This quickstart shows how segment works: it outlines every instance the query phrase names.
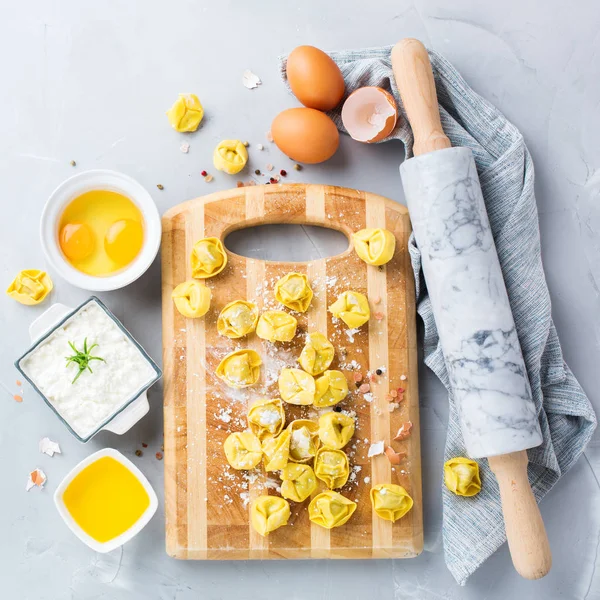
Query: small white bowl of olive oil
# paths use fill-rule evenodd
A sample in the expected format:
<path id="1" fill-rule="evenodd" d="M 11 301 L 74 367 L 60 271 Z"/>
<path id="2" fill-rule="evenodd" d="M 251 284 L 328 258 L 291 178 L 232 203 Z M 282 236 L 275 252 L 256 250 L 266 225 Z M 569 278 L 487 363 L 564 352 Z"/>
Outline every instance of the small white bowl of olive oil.
<path id="1" fill-rule="evenodd" d="M 43 250 L 48 260 L 59 275 L 74 286 L 91 291 L 107 291 L 122 288 L 139 278 L 150 266 L 158 253 L 161 237 L 161 225 L 159 213 L 151 196 L 137 181 L 121 173 L 108 170 L 90 170 L 71 177 L 58 186 L 47 201 L 41 217 L 40 231 Z"/>

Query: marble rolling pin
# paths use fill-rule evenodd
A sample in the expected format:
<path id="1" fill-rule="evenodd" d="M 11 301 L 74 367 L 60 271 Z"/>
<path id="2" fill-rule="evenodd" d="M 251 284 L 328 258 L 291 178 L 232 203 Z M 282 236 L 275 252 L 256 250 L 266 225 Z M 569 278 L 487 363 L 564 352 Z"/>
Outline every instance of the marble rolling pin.
<path id="1" fill-rule="evenodd" d="M 543 522 L 527 477 L 527 449 L 540 445 L 542 438 L 516 330 L 471 150 L 463 147 L 452 147 L 441 126 L 435 86 L 427 51 L 419 41 L 405 38 L 392 49 L 393 71 L 414 136 L 414 157 L 403 162 L 400 171 L 415 236 L 422 258 L 422 265 L 454 397 L 458 407 L 465 446 L 471 458 L 486 458 L 498 481 L 508 542 L 514 566 L 523 577 L 535 580 L 547 574 L 551 566 L 551 553 Z"/>

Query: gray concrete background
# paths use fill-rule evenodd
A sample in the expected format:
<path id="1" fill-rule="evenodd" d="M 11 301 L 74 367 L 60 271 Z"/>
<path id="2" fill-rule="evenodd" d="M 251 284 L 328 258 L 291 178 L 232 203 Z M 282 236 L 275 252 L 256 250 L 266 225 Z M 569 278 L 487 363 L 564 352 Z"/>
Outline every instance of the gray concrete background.
<path id="1" fill-rule="evenodd" d="M 276 57 L 303 42 L 329 49 L 385 45 L 407 36 L 417 36 L 452 60 L 473 88 L 495 103 L 522 130 L 534 159 L 544 263 L 565 357 L 598 409 L 600 353 L 599 288 L 600 207 L 600 5 L 590 0 L 575 3 L 508 0 L 494 3 L 463 0 L 321 2 L 317 0 L 277 2 L 188 1 L 18 2 L 3 1 L 0 31 L 3 82 L 0 86 L 1 282 L 6 287 L 18 270 L 45 266 L 38 238 L 38 219 L 45 200 L 57 184 L 78 170 L 112 167 L 136 178 L 152 192 L 161 212 L 186 199 L 234 186 L 237 178 L 218 173 L 211 185 L 204 182 L 199 171 L 211 168 L 212 149 L 221 138 L 237 137 L 251 141 L 251 172 L 270 163 L 289 170 L 290 162 L 273 147 L 257 153 L 275 114 L 296 104 L 278 80 Z M 74 440 L 31 390 L 25 387 L 22 405 L 0 390 L 0 597 L 12 600 L 241 598 L 248 599 L 370 598 L 467 599 L 540 598 L 600 600 L 600 439 L 597 434 L 584 456 L 541 504 L 554 555 L 552 574 L 538 583 L 522 581 L 512 569 L 505 546 L 473 576 L 466 588 L 459 588 L 446 570 L 441 547 L 441 469 L 447 411 L 446 394 L 424 365 L 420 373 L 426 549 L 420 557 L 407 561 L 185 563 L 169 559 L 165 554 L 162 494 L 163 465 L 153 457 L 162 440 L 161 389 L 151 390 L 151 413 L 123 438 L 104 432 L 84 447 Z M 133 459 L 147 475 L 161 497 L 159 512 L 142 534 L 120 551 L 102 557 L 87 549 L 65 527 L 54 510 L 52 494 L 63 475 L 82 458 L 105 445 L 115 447 Z M 365 189 L 403 201 L 397 168 L 403 157 L 398 142 L 368 148 L 344 137 L 339 152 L 330 162 L 293 174 L 298 181 L 328 183 Z M 126 289 L 100 296 L 157 360 L 161 357 L 159 265 L 157 261 L 144 277 Z M 2 294 L 0 298 L 0 379 L 14 394 L 17 375 L 11 363 L 28 345 L 27 326 L 46 307 L 22 307 Z M 297 231 L 292 238 L 254 234 L 236 240 L 236 247 L 267 257 L 307 258 L 336 250 L 330 237 Z M 184 139 L 192 145 L 188 155 L 178 149 L 184 137 L 171 131 L 164 114 L 179 92 L 197 92 L 207 112 L 202 129 Z M 52 300 L 74 305 L 90 295 L 56 278 Z M 27 472 L 38 465 L 48 474 L 47 489 L 24 492 Z M 61 443 L 64 455 L 50 458 L 37 452 L 38 439 L 47 435 Z M 263 86 L 250 92 L 241 85 L 241 73 L 248 67 L 262 78 Z M 142 441 L 151 445 L 141 459 L 132 454 Z"/>

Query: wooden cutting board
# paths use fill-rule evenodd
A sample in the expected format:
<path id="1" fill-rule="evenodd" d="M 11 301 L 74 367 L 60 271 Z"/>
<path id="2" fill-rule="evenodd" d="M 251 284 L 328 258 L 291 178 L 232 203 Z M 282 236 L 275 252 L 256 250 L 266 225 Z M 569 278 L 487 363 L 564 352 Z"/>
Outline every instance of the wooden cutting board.
<path id="1" fill-rule="evenodd" d="M 318 185 L 291 184 L 245 187 L 209 195 L 173 207 L 163 217 L 162 261 L 166 544 L 168 555 L 183 559 L 361 558 L 412 557 L 422 552 L 423 542 L 414 285 L 407 243 L 411 228 L 406 208 L 384 197 L 352 189 Z M 347 376 L 351 392 L 340 406 L 357 412 L 357 428 L 353 440 L 347 447 L 353 474 L 341 493 L 358 502 L 356 512 L 346 525 L 329 531 L 309 522 L 306 503 L 293 504 L 290 522 L 264 539 L 250 527 L 249 504 L 258 494 L 277 494 L 278 477 L 258 469 L 252 477 L 228 467 L 221 445 L 230 432 L 244 429 L 247 406 L 258 397 L 278 397 L 277 376 L 282 366 L 293 366 L 305 341 L 302 332 L 325 332 L 337 351 L 331 369 L 341 369 Z M 170 296 L 174 286 L 191 277 L 190 256 L 194 242 L 204 237 L 224 238 L 233 230 L 268 222 L 319 225 L 340 230 L 348 236 L 364 227 L 385 228 L 396 234 L 396 256 L 382 269 L 364 264 L 350 247 L 341 255 L 304 263 L 276 263 L 242 257 L 228 251 L 228 265 L 221 274 L 205 281 L 212 291 L 212 307 L 204 319 L 186 319 L 177 312 Z M 298 316 L 299 333 L 293 342 L 274 346 L 252 334 L 248 339 L 232 340 L 218 335 L 216 325 L 218 313 L 226 303 L 238 299 L 252 300 L 262 309 L 278 307 L 273 295 L 274 282 L 290 270 L 308 274 L 315 295 L 309 312 Z M 261 383 L 241 391 L 226 387 L 214 374 L 221 357 L 242 346 L 256 349 L 263 359 Z M 405 487 L 414 500 L 414 508 L 395 524 L 381 519 L 372 511 L 369 494 L 372 484 L 394 482 Z M 327 309 L 341 292 L 352 289 L 369 295 L 372 320 L 350 337 L 343 322 L 334 323 Z M 409 419 L 413 424 L 412 436 L 405 441 L 392 443 L 397 451 L 407 451 L 407 457 L 400 466 L 392 468 L 386 456 L 366 457 L 371 442 L 393 439 L 400 425 Z M 355 368 L 363 374 L 384 367 L 386 372 L 371 384 L 372 397 L 359 393 L 353 378 Z M 400 386 L 406 390 L 400 407 L 390 414 L 387 392 Z M 285 405 L 287 421 L 317 412 L 311 407 Z M 385 316 L 379 320 L 373 316 L 379 311 Z"/>

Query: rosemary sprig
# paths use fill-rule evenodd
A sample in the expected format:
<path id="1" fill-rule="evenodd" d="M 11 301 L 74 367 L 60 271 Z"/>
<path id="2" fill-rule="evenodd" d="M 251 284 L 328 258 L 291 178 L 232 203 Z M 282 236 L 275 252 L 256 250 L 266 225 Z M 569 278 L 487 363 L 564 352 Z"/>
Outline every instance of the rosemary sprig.
<path id="1" fill-rule="evenodd" d="M 69 357 L 65 357 L 67 362 L 67 367 L 72 363 L 76 364 L 79 370 L 72 382 L 73 385 L 83 372 L 87 369 L 91 374 L 93 372 L 89 364 L 92 360 L 97 360 L 106 362 L 104 359 L 98 356 L 92 356 L 91 351 L 99 345 L 95 343 L 88 348 L 87 343 L 87 338 L 84 339 L 83 351 L 78 351 L 73 342 L 68 342 L 75 354 Z"/>

